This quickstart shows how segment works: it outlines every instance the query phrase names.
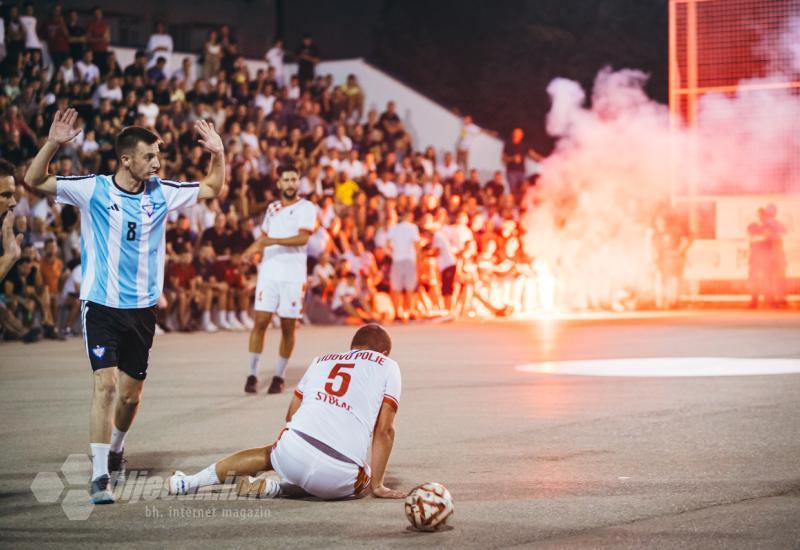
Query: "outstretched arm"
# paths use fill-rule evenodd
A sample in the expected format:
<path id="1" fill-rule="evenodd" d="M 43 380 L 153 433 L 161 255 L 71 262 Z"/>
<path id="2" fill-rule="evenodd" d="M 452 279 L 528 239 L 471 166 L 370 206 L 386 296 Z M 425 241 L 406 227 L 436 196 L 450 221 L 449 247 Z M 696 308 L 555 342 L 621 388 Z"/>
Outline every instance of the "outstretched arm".
<path id="1" fill-rule="evenodd" d="M 383 403 L 377 420 L 373 434 L 371 466 L 372 474 L 372 492 L 375 497 L 382 498 L 403 498 L 407 495 L 400 491 L 390 489 L 384 486 L 384 477 L 393 445 L 395 433 L 394 425 L 395 411 L 390 405 Z"/>
<path id="2" fill-rule="evenodd" d="M 194 129 L 200 135 L 199 143 L 212 155 L 210 168 L 208 174 L 200 182 L 199 194 L 198 198 L 202 199 L 215 198 L 221 191 L 225 181 L 225 164 L 224 147 L 221 138 L 214 128 L 214 125 L 209 123 L 204 120 L 197 120 L 194 125 Z"/>
<path id="3" fill-rule="evenodd" d="M 49 164 L 61 145 L 70 141 L 78 135 L 81 130 L 74 127 L 78 114 L 75 109 L 70 108 L 63 112 L 57 111 L 50 129 L 47 141 L 34 158 L 25 175 L 24 180 L 26 184 L 43 193 L 54 195 L 57 190 L 55 175 L 48 173 Z"/>
<path id="4" fill-rule="evenodd" d="M 286 418 L 286 423 L 290 422 L 292 418 L 295 413 L 299 408 L 302 402 L 302 397 L 301 399 L 296 392 L 293 396 L 292 400 L 287 411 Z"/>

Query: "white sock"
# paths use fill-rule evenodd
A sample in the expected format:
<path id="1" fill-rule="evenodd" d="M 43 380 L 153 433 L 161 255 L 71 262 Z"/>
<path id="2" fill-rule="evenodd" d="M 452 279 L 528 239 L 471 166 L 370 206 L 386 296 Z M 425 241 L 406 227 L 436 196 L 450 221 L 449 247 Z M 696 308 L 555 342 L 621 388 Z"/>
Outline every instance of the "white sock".
<path id="1" fill-rule="evenodd" d="M 112 437 L 110 447 L 110 451 L 117 453 L 121 452 L 124 447 L 124 439 L 127 432 L 118 430 L 116 426 L 113 426 L 112 431 Z"/>
<path id="2" fill-rule="evenodd" d="M 104 443 L 90 443 L 92 462 L 92 481 L 103 475 L 108 475 L 108 457 L 110 444 Z"/>
<path id="3" fill-rule="evenodd" d="M 202 312 L 202 320 L 203 324 L 207 325 L 210 324 L 211 319 L 210 316 L 210 311 L 207 310 Z"/>
<path id="4" fill-rule="evenodd" d="M 220 484 L 220 481 L 216 474 L 216 463 L 209 466 L 205 469 L 198 473 L 187 477 L 187 482 L 189 486 L 189 489 L 194 489 L 207 486 Z"/>
<path id="5" fill-rule="evenodd" d="M 257 376 L 259 367 L 260 359 L 260 353 L 250 352 L 250 375 Z"/>
<path id="6" fill-rule="evenodd" d="M 279 355 L 276 366 L 275 375 L 281 378 L 284 378 L 284 374 L 286 370 L 289 360 L 289 358 L 285 358 Z"/>

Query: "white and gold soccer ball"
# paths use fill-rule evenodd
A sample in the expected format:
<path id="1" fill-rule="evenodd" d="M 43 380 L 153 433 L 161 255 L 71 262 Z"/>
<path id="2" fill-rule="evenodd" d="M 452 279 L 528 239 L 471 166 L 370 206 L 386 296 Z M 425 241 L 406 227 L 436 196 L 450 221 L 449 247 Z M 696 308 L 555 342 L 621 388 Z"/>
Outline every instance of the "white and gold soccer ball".
<path id="1" fill-rule="evenodd" d="M 409 521 L 414 528 L 421 531 L 434 531 L 443 527 L 454 512 L 453 502 L 449 491 L 444 485 L 434 482 L 427 482 L 413 489 L 405 499 L 405 513 Z"/>

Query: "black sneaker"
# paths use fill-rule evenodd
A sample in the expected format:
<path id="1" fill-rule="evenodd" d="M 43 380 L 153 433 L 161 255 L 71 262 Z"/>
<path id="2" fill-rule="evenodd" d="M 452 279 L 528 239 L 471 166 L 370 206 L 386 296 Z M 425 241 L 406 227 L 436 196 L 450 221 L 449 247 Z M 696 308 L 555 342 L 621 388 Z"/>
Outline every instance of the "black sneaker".
<path id="1" fill-rule="evenodd" d="M 267 392 L 269 394 L 277 394 L 282 392 L 284 388 L 284 379 L 277 376 L 273 376 L 270 386 Z"/>
<path id="2" fill-rule="evenodd" d="M 56 340 L 63 341 L 66 339 L 62 335 L 57 332 L 54 326 L 50 325 L 44 325 L 43 328 L 44 338 L 51 340 Z"/>
<path id="3" fill-rule="evenodd" d="M 108 468 L 110 475 L 110 482 L 113 488 L 114 487 L 125 482 L 127 460 L 123 457 L 124 449 L 118 453 L 111 451 L 109 452 L 108 461 Z"/>
<path id="4" fill-rule="evenodd" d="M 95 504 L 110 504 L 115 502 L 115 497 L 108 487 L 110 479 L 108 475 L 105 474 L 91 481 L 89 491 L 92 503 Z"/>
<path id="5" fill-rule="evenodd" d="M 40 328 L 36 327 L 37 328 L 31 328 L 22 338 L 23 343 L 33 343 L 38 342 L 41 338 L 42 332 Z"/>
<path id="6" fill-rule="evenodd" d="M 250 393 L 254 394 L 257 393 L 257 389 L 258 381 L 257 377 L 253 375 L 248 375 L 246 383 L 244 390 L 246 393 Z"/>

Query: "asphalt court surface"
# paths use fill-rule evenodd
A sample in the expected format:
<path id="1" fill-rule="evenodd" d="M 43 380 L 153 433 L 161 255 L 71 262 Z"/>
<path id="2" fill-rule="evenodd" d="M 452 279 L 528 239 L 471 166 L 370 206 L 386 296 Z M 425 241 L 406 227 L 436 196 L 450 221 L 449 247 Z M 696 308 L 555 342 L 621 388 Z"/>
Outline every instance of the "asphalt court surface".
<path id="1" fill-rule="evenodd" d="M 291 394 L 246 396 L 242 391 L 247 370 L 246 333 L 157 336 L 140 414 L 126 441 L 126 455 L 140 482 L 115 505 L 91 508 L 85 502 L 90 373 L 82 341 L 0 345 L 0 544 L 4 547 L 93 547 L 113 542 L 136 548 L 161 544 L 177 547 L 398 547 L 417 546 L 583 548 L 800 548 L 800 373 L 724 376 L 724 360 L 714 376 L 634 376 L 657 358 L 659 367 L 695 357 L 703 367 L 719 359 L 800 359 L 800 313 L 726 311 L 653 315 L 389 326 L 403 375 L 403 388 L 387 484 L 404 490 L 426 481 L 439 481 L 450 489 L 456 506 L 451 529 L 430 535 L 408 531 L 401 502 L 368 498 L 353 502 L 263 501 L 231 500 L 220 490 L 205 491 L 202 498 L 182 501 L 158 497 L 158 486 L 175 468 L 193 473 L 234 450 L 270 443 L 281 429 Z M 301 327 L 288 374 L 288 387 L 295 385 L 309 361 L 318 354 L 347 350 L 353 327 Z M 628 376 L 593 376 L 516 369 L 522 365 L 581 361 L 584 369 L 599 368 L 624 358 Z M 270 331 L 262 365 L 262 381 L 269 381 L 276 353 L 277 332 Z"/>

